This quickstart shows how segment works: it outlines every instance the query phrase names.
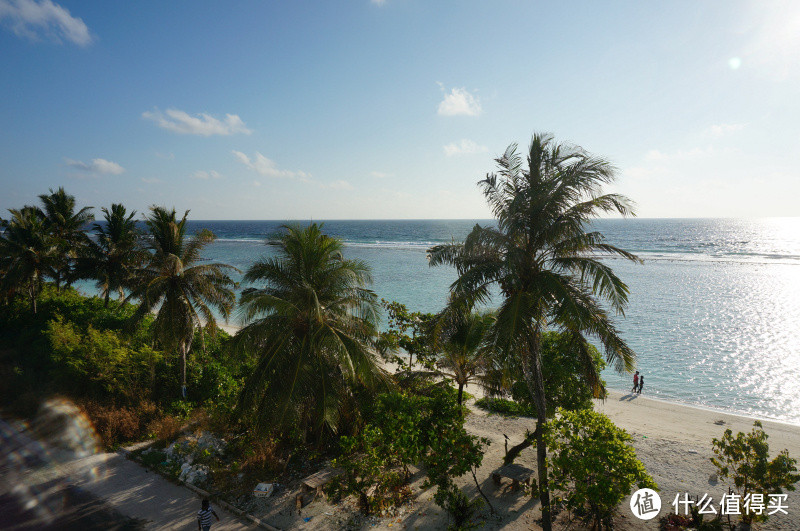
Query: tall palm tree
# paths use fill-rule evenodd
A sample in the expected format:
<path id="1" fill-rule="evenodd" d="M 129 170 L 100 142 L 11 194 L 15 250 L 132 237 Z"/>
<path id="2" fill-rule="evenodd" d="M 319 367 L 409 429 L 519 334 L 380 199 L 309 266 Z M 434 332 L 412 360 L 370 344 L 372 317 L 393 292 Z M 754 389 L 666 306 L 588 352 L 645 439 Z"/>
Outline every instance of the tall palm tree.
<path id="1" fill-rule="evenodd" d="M 366 287 L 371 281 L 370 268 L 362 261 L 343 258 L 341 241 L 323 234 L 320 225 L 312 224 L 304 228 L 298 225 L 284 226 L 281 234 L 268 243 L 276 248 L 275 254 L 261 259 L 251 266 L 243 279 L 260 286 L 245 291 L 241 298 L 242 317 L 246 325 L 237 335 L 237 343 L 243 348 L 252 348 L 258 355 L 258 362 L 242 393 L 239 407 L 242 414 L 254 416 L 257 427 L 299 427 L 304 435 L 310 431 L 320 438 L 326 429 L 336 432 L 343 409 L 357 384 L 372 389 L 386 381 L 386 374 L 379 368 L 374 346 L 379 308 L 376 295 Z"/>
<path id="2" fill-rule="evenodd" d="M 46 223 L 41 213 L 36 207 L 26 206 L 19 210 L 8 210 L 13 215 L 10 220 L 0 220 L 0 227 L 4 229 L 0 237 L 0 269 L 3 273 L 0 279 L 0 285 L 5 293 L 12 293 L 23 289 L 29 299 L 32 312 L 37 313 L 37 299 L 44 277 L 52 275 L 56 246 L 46 227 Z"/>
<path id="3" fill-rule="evenodd" d="M 57 247 L 53 275 L 57 289 L 60 289 L 61 281 L 65 279 L 68 284 L 73 281 L 72 268 L 75 260 L 83 248 L 88 244 L 89 240 L 84 227 L 95 218 L 91 212 L 92 207 L 84 207 L 76 212 L 76 201 L 75 197 L 65 192 L 64 188 L 60 187 L 54 192 L 51 188 L 48 193 L 38 196 L 42 203 L 42 211 L 47 228 L 51 232 Z"/>
<path id="4" fill-rule="evenodd" d="M 491 287 L 498 287 L 501 298 L 496 319 L 487 340 L 500 351 L 519 358 L 524 376 L 537 410 L 536 442 L 541 504 L 544 530 L 551 530 L 550 500 L 547 486 L 546 449 L 543 437 L 547 421 L 547 411 L 541 367 L 541 341 L 543 330 L 554 329 L 569 333 L 581 356 L 590 356 L 586 335 L 596 337 L 604 345 L 606 358 L 619 370 L 633 370 L 636 355 L 621 338 L 610 314 L 600 303 L 605 302 L 611 311 L 622 315 L 628 299 L 628 288 L 600 258 L 614 256 L 637 261 L 635 256 L 607 243 L 601 233 L 591 230 L 589 222 L 603 212 L 614 212 L 624 215 L 633 214 L 631 203 L 626 197 L 614 194 L 601 195 L 601 185 L 613 182 L 615 170 L 607 161 L 589 154 L 579 147 L 555 142 L 550 134 L 536 134 L 531 141 L 526 169 L 514 143 L 497 159 L 498 173 L 489 174 L 479 183 L 497 221 L 497 227 L 475 226 L 462 244 L 440 245 L 429 250 L 431 265 L 450 264 L 456 267 L 460 277 L 451 286 L 453 298 L 468 306 L 489 301 Z"/>
<path id="5" fill-rule="evenodd" d="M 135 270 L 145 264 L 146 254 L 143 248 L 141 234 L 134 219 L 136 210 L 128 214 L 123 204 L 113 204 L 110 211 L 104 207 L 100 210 L 104 213 L 105 225 L 93 224 L 96 241 L 90 240 L 76 262 L 76 273 L 79 278 L 93 278 L 104 299 L 104 306 L 108 307 L 111 292 L 117 292 L 121 301 L 125 296 L 125 288 L 129 287 Z"/>
<path id="6" fill-rule="evenodd" d="M 494 321 L 494 315 L 490 313 L 466 312 L 457 312 L 453 314 L 445 312 L 442 317 L 444 322 L 439 329 L 437 344 L 440 352 L 436 364 L 439 372 L 453 380 L 458 386 L 457 404 L 462 404 L 464 386 L 480 380 L 489 367 L 488 350 L 485 346 L 486 337 Z"/>
<path id="7" fill-rule="evenodd" d="M 149 243 L 151 252 L 148 264 L 136 273 L 132 291 L 128 298 L 135 298 L 141 301 L 133 317 L 134 323 L 150 312 L 156 313 L 152 328 L 156 336 L 166 348 L 177 352 L 181 359 L 181 395 L 186 398 L 186 371 L 187 355 L 191 347 L 195 331 L 204 327 L 213 332 L 216 328 L 215 309 L 227 320 L 235 303 L 234 282 L 225 271 L 234 268 L 226 264 L 202 262 L 200 255 L 204 247 L 214 241 L 215 237 L 211 231 L 203 230 L 188 239 L 186 233 L 187 210 L 180 221 L 176 219 L 176 211 L 153 205 L 150 215 L 145 219 L 149 232 Z"/>

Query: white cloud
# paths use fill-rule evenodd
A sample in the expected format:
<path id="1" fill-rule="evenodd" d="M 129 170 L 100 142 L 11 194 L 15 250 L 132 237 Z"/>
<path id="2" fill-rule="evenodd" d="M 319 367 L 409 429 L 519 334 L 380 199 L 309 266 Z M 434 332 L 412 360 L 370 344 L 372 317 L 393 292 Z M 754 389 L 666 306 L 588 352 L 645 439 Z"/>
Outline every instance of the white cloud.
<path id="1" fill-rule="evenodd" d="M 381 6 L 385 4 L 386 2 L 386 0 L 370 0 L 370 1 L 372 4 Z"/>
<path id="2" fill-rule="evenodd" d="M 468 139 L 462 139 L 461 141 L 448 144 L 443 147 L 445 153 L 448 157 L 458 155 L 472 154 L 486 152 L 488 151 L 488 147 L 480 145 L 473 141 Z"/>
<path id="3" fill-rule="evenodd" d="M 81 161 L 69 159 L 65 159 L 65 163 L 69 166 L 85 173 L 100 175 L 119 175 L 125 171 L 123 167 L 117 163 L 100 158 L 96 158 L 88 163 Z"/>
<path id="4" fill-rule="evenodd" d="M 325 189 L 346 190 L 353 190 L 354 188 L 350 183 L 344 180 L 338 180 L 330 183 L 318 183 L 321 188 Z"/>
<path id="5" fill-rule="evenodd" d="M 650 162 L 681 161 L 702 159 L 715 154 L 718 152 L 711 146 L 703 148 L 697 147 L 686 150 L 681 150 L 671 153 L 665 153 L 658 150 L 649 150 L 644 156 L 644 160 Z"/>
<path id="6" fill-rule="evenodd" d="M 148 184 L 153 184 L 162 183 L 163 181 L 157 178 L 141 178 L 141 181 Z"/>
<path id="7" fill-rule="evenodd" d="M 715 137 L 719 137 L 734 133 L 740 131 L 744 129 L 744 124 L 715 124 L 710 127 L 706 130 L 706 134 Z"/>
<path id="8" fill-rule="evenodd" d="M 9 27 L 16 35 L 33 40 L 37 40 L 44 36 L 58 43 L 66 41 L 82 46 L 89 45 L 92 41 L 92 37 L 86 25 L 82 19 L 72 16 L 68 10 L 50 0 L 0 0 L 0 22 Z"/>
<path id="9" fill-rule="evenodd" d="M 214 170 L 208 171 L 204 171 L 200 170 L 195 172 L 190 176 L 193 178 L 203 180 L 215 179 L 219 179 L 223 177 L 221 174 Z"/>
<path id="10" fill-rule="evenodd" d="M 374 178 L 383 179 L 391 176 L 391 174 L 386 173 L 382 172 L 374 171 L 369 174 Z"/>
<path id="11" fill-rule="evenodd" d="M 439 85 L 445 95 L 443 100 L 438 107 L 438 114 L 445 116 L 453 116 L 457 115 L 476 116 L 480 114 L 482 110 L 479 100 L 463 88 L 452 88 L 449 94 L 441 83 Z"/>
<path id="12" fill-rule="evenodd" d="M 305 181 L 310 179 L 310 175 L 301 171 L 293 171 L 278 169 L 275 162 L 256 151 L 255 155 L 252 159 L 245 154 L 235 150 L 231 153 L 243 164 L 261 175 L 266 176 L 280 178 L 294 178 Z"/>
<path id="13" fill-rule="evenodd" d="M 175 109 L 168 109 L 163 112 L 157 109 L 153 111 L 145 111 L 142 116 L 157 123 L 159 127 L 180 134 L 189 134 L 203 136 L 221 135 L 226 136 L 238 133 L 248 134 L 252 133 L 238 115 L 226 114 L 225 120 L 220 120 L 206 113 L 200 113 L 193 116 L 183 111 Z"/>

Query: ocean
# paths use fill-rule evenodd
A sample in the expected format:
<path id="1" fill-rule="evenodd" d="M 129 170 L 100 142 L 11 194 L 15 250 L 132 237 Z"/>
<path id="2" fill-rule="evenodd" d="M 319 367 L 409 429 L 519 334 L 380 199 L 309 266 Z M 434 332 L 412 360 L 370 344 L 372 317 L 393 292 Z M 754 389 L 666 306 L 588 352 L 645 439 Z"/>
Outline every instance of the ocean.
<path id="1" fill-rule="evenodd" d="M 598 220 L 595 224 L 610 242 L 641 257 L 644 265 L 613 258 L 609 263 L 630 288 L 630 302 L 624 317 L 616 319 L 623 336 L 638 355 L 638 369 L 645 377 L 644 395 L 687 404 L 800 424 L 800 349 L 797 335 L 800 330 L 800 218 L 768 219 L 628 219 Z M 325 221 L 323 231 L 346 242 L 345 257 L 360 258 L 372 266 L 375 290 L 380 298 L 399 301 L 413 310 L 432 312 L 440 310 L 446 302 L 449 285 L 457 278 L 454 269 L 428 266 L 425 252 L 431 245 L 463 239 L 476 223 L 489 224 L 490 220 L 380 220 L 376 221 Z M 206 251 L 205 258 L 233 265 L 244 271 L 258 257 L 271 251 L 263 242 L 285 222 L 273 221 L 190 221 L 190 230 L 209 228 L 219 237 Z M 603 373 L 609 388 L 625 392 L 631 388 L 631 375 L 619 375 L 609 368 Z"/>

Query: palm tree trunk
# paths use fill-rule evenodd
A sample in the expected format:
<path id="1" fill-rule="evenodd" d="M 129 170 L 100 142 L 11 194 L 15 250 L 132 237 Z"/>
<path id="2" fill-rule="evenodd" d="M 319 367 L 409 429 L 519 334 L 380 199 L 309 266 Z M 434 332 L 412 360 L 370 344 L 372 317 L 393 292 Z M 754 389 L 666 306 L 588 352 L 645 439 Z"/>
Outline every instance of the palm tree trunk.
<path id="1" fill-rule="evenodd" d="M 458 393 L 457 400 L 459 406 L 462 405 L 462 400 L 464 384 L 463 383 L 459 383 Z"/>
<path id="2" fill-rule="evenodd" d="M 179 345 L 181 356 L 181 395 L 183 399 L 186 399 L 187 395 L 186 377 L 187 355 L 187 346 L 185 341 L 181 341 Z"/>
<path id="3" fill-rule="evenodd" d="M 546 398 L 544 388 L 541 365 L 541 325 L 537 324 L 527 350 L 522 356 L 522 366 L 526 382 L 537 409 L 537 425 L 535 433 L 537 452 L 537 464 L 539 484 L 539 493 L 542 516 L 542 525 L 543 531 L 551 531 L 552 527 L 546 456 L 546 446 L 544 438 L 547 422 Z"/>
<path id="4" fill-rule="evenodd" d="M 106 289 L 105 291 L 104 302 L 104 307 L 107 308 L 108 308 L 110 296 L 110 289 Z"/>
<path id="5" fill-rule="evenodd" d="M 35 280 L 32 280 L 30 284 L 28 289 L 29 293 L 31 308 L 33 314 L 37 314 L 37 303 L 36 299 Z"/>

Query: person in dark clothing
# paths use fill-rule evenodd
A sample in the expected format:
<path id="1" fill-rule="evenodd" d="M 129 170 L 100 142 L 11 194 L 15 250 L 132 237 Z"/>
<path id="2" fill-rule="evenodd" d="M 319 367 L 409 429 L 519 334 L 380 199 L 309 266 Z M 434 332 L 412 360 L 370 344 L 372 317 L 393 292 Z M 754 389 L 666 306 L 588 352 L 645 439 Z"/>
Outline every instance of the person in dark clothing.
<path id="1" fill-rule="evenodd" d="M 199 531 L 209 531 L 212 524 L 212 514 L 219 523 L 220 519 L 216 512 L 211 507 L 208 499 L 202 499 L 201 510 L 197 512 L 198 528 Z"/>
<path id="2" fill-rule="evenodd" d="M 644 383 L 644 377 L 642 374 L 639 379 L 639 385 L 638 387 L 637 394 L 641 394 Z"/>

